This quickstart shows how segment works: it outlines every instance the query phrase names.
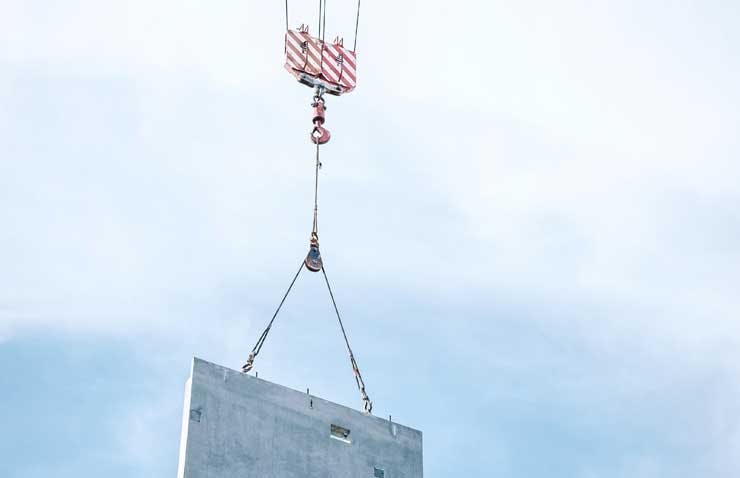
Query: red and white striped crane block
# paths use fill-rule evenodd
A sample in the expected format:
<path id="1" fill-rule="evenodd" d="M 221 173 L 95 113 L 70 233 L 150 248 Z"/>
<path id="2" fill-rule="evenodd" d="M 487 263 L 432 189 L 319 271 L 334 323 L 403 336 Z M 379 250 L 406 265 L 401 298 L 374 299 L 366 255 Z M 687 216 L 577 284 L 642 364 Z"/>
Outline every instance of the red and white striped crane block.
<path id="1" fill-rule="evenodd" d="M 322 86 L 326 92 L 337 96 L 351 92 L 356 86 L 356 53 L 344 48 L 341 40 L 337 38 L 331 45 L 309 35 L 308 28 L 302 25 L 298 30 L 287 30 L 285 41 L 285 50 L 286 60 L 285 67 L 298 81 L 311 87 Z"/>

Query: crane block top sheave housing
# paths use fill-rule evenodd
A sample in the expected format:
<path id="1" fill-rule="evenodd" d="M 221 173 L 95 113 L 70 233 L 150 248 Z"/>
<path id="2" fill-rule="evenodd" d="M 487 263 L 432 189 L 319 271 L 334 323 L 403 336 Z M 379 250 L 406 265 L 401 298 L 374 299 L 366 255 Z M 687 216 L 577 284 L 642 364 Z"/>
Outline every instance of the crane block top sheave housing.
<path id="1" fill-rule="evenodd" d="M 331 44 L 310 35 L 307 26 L 302 25 L 297 30 L 287 30 L 285 37 L 285 68 L 300 82 L 312 88 L 321 87 L 328 93 L 337 96 L 353 91 L 356 85 L 356 52 L 344 48 L 342 39 L 336 38 Z"/>

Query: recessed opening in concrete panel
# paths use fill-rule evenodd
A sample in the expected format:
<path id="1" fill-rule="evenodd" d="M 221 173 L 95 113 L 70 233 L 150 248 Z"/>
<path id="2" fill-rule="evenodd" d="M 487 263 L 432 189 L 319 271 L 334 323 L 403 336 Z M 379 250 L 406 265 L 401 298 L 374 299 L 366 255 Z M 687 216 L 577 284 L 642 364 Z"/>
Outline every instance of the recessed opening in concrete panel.
<path id="1" fill-rule="evenodd" d="M 178 478 L 423 478 L 422 435 L 420 431 L 376 417 L 297 391 L 195 358 L 190 377 L 186 383 Z"/>

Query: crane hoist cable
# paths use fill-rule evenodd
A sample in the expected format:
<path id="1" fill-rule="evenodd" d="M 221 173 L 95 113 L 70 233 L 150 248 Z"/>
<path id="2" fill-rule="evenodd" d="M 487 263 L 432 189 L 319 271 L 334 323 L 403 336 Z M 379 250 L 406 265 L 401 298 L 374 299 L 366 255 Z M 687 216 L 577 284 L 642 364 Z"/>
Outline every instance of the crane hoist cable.
<path id="1" fill-rule="evenodd" d="M 326 0 L 319 0 L 319 12 L 318 23 L 319 27 L 318 36 L 323 42 L 325 38 L 326 9 Z"/>
<path id="2" fill-rule="evenodd" d="M 319 0 L 318 32 L 318 39 L 319 37 L 323 42 L 325 38 L 326 11 L 326 0 Z M 357 42 L 359 27 L 361 0 L 357 0 L 356 19 L 353 44 L 353 51 L 357 51 Z M 285 6 L 285 26 L 286 32 L 290 30 L 289 25 L 289 1 L 285 0 L 284 4 Z"/>
<path id="3" fill-rule="evenodd" d="M 285 23 L 286 33 L 289 29 L 289 15 L 288 4 L 288 0 L 285 0 Z"/>
<path id="4" fill-rule="evenodd" d="M 356 52 L 357 48 L 357 42 L 359 26 L 360 12 L 360 4 L 361 0 L 358 0 L 357 8 L 356 21 L 354 38 L 353 47 L 353 51 Z"/>

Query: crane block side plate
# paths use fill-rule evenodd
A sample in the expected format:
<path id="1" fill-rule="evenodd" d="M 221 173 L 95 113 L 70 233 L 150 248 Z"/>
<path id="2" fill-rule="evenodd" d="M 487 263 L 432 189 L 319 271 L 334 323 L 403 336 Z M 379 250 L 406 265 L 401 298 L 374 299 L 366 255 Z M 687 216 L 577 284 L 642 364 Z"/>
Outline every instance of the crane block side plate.
<path id="1" fill-rule="evenodd" d="M 347 49 L 340 44 L 329 44 L 298 30 L 288 30 L 285 36 L 285 67 L 298 81 L 311 87 L 323 86 L 329 94 L 339 95 L 351 92 L 356 86 L 356 53 Z"/>
<path id="2" fill-rule="evenodd" d="M 322 77 L 328 81 L 342 87 L 345 93 L 352 91 L 356 85 L 356 60 L 355 53 L 344 48 L 338 44 L 331 44 L 325 43 L 322 52 L 323 57 L 322 66 Z"/>
<path id="3" fill-rule="evenodd" d="M 286 66 L 313 76 L 321 74 L 321 56 L 322 46 L 320 40 L 312 37 L 308 34 L 303 32 L 293 30 L 289 30 L 286 34 L 285 44 L 286 60 Z"/>

